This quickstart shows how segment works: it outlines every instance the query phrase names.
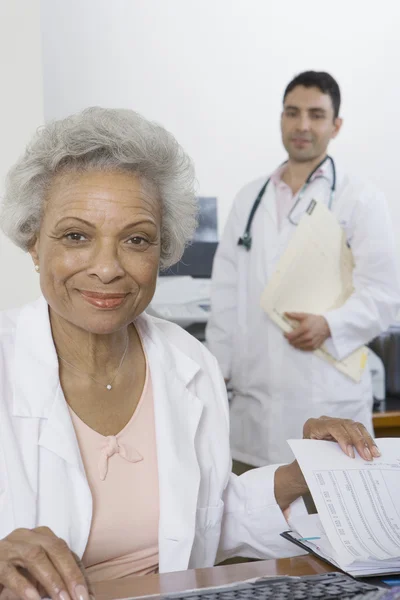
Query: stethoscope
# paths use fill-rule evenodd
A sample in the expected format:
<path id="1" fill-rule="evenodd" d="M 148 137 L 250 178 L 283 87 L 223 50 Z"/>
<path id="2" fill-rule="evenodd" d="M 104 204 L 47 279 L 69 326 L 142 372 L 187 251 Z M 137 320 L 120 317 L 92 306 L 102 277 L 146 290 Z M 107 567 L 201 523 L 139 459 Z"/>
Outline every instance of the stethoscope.
<path id="1" fill-rule="evenodd" d="M 330 190 L 330 196 L 328 206 L 329 210 L 331 210 L 336 190 L 336 170 L 334 161 L 331 156 L 326 156 L 314 169 L 309 175 L 298 194 L 297 199 L 294 205 L 291 209 L 287 217 L 289 221 L 292 225 L 296 226 L 299 224 L 292 220 L 292 215 L 295 210 L 301 201 L 304 194 L 314 175 L 327 160 L 330 161 L 332 168 L 332 182 Z M 239 238 L 238 243 L 239 246 L 243 246 L 248 252 L 251 248 L 252 242 L 251 229 L 255 214 L 264 195 L 271 178 L 269 177 L 260 190 L 252 206 L 243 236 Z M 325 175 L 319 175 L 314 180 L 321 177 L 325 177 Z"/>

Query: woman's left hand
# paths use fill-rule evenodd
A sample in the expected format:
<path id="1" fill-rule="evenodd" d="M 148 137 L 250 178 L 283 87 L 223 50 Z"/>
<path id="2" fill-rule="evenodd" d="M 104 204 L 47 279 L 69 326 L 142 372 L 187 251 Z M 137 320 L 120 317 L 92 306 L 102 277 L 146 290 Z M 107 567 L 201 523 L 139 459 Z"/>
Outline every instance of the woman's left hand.
<path id="1" fill-rule="evenodd" d="M 355 458 L 355 448 L 360 456 L 366 460 L 371 461 L 381 455 L 373 439 L 362 424 L 348 419 L 343 419 L 324 416 L 317 418 L 310 418 L 305 424 L 303 430 L 303 438 L 308 439 L 325 440 L 338 442 L 343 452 L 352 458 Z"/>
<path id="2" fill-rule="evenodd" d="M 323 416 L 319 418 L 310 418 L 305 424 L 303 430 L 303 438 L 308 439 L 334 441 L 338 442 L 343 452 L 352 458 L 356 457 L 354 448 L 356 448 L 361 457 L 370 462 L 381 455 L 373 439 L 362 424 L 348 419 L 342 419 Z M 279 467 L 275 473 L 275 498 L 281 509 L 286 512 L 291 503 L 309 491 L 298 463 L 294 461 L 293 463 Z"/>

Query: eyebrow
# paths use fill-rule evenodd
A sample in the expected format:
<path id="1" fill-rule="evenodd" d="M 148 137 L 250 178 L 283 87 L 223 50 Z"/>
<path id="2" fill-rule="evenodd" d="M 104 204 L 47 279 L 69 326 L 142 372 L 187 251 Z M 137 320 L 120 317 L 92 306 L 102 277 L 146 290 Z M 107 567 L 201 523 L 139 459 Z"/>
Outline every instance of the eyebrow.
<path id="1" fill-rule="evenodd" d="M 137 221 L 127 224 L 122 230 L 122 233 L 137 226 L 143 224 L 148 224 L 156 226 L 153 220 L 148 218 L 144 218 Z M 95 229 L 95 225 L 84 219 L 78 217 L 68 216 L 63 218 L 57 223 L 56 227 L 60 226 L 63 222 L 67 220 L 72 221 L 78 221 L 91 228 L 91 229 Z"/>
<path id="2" fill-rule="evenodd" d="M 322 108 L 316 107 L 314 108 L 307 109 L 309 110 L 309 112 L 317 113 L 326 114 L 326 110 Z"/>
<path id="3" fill-rule="evenodd" d="M 326 110 L 320 107 L 312 107 L 307 109 L 308 112 L 317 113 L 326 114 Z M 297 106 L 292 105 L 288 105 L 284 107 L 284 110 L 294 110 L 298 111 L 301 109 Z"/>

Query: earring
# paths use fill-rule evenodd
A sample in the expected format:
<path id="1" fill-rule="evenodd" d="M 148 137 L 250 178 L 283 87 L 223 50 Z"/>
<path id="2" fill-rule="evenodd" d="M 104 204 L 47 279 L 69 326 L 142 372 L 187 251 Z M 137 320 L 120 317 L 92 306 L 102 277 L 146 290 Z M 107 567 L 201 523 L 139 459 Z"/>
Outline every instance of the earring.
<path id="1" fill-rule="evenodd" d="M 35 269 L 38 274 L 40 270 L 40 269 L 39 265 L 35 265 Z"/>

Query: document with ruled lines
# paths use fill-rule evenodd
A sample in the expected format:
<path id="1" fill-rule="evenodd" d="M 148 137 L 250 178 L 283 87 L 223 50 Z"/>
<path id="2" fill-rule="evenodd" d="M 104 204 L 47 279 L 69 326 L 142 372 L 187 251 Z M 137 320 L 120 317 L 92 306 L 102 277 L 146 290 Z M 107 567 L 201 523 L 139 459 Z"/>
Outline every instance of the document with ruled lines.
<path id="1" fill-rule="evenodd" d="M 290 440 L 289 444 L 300 466 L 319 514 L 304 516 L 290 522 L 292 528 L 291 535 L 312 551 L 354 576 L 364 576 L 400 572 L 400 438 L 381 438 L 377 440 L 382 456 L 370 462 L 363 459 L 356 453 L 356 458 L 347 457 L 336 443 L 316 440 Z"/>

